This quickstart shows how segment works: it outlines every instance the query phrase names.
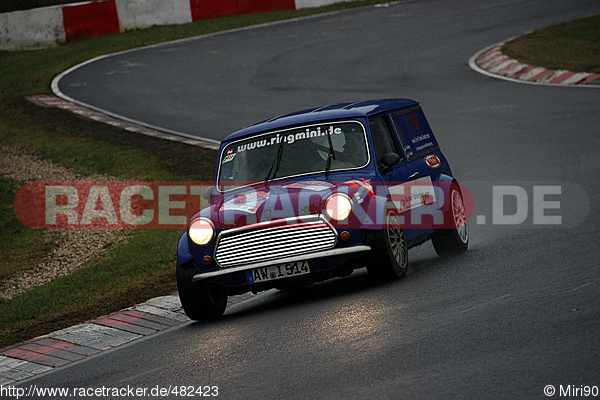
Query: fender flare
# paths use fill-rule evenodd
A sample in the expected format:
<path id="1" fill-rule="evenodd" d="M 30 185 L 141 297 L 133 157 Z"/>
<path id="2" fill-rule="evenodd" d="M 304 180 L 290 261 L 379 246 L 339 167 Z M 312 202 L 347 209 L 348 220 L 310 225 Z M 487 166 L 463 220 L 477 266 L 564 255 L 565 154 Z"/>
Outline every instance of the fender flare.
<path id="1" fill-rule="evenodd" d="M 182 266 L 187 263 L 194 259 L 194 256 L 190 253 L 189 248 L 187 231 L 180 237 L 177 248 L 177 263 Z"/>

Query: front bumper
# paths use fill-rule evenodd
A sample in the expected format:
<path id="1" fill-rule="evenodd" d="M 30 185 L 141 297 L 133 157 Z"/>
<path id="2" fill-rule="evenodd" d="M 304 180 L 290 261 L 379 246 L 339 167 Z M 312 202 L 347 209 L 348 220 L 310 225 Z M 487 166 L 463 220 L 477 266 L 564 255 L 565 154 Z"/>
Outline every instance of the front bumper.
<path id="1" fill-rule="evenodd" d="M 361 245 L 342 248 L 337 248 L 294 256 L 288 257 L 251 264 L 228 268 L 209 272 L 199 273 L 193 276 L 192 281 L 198 281 L 234 273 L 246 271 L 258 268 L 281 264 L 300 261 L 347 255 L 371 250 L 371 246 Z"/>

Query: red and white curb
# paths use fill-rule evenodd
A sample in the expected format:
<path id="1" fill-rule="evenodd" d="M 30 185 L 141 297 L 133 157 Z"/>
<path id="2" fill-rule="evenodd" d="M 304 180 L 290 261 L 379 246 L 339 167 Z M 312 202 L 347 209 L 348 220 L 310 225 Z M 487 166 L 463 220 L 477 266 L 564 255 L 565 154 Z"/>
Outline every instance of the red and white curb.
<path id="1" fill-rule="evenodd" d="M 30 102 L 46 107 L 55 107 L 67 110 L 78 115 L 100 122 L 132 132 L 167 140 L 217 150 L 219 149 L 219 142 L 195 137 L 190 135 L 186 135 L 173 132 L 166 132 L 153 127 L 145 126 L 134 121 L 129 121 L 124 119 L 111 116 L 104 112 L 80 105 L 53 95 L 34 95 L 25 97 Z"/>
<path id="2" fill-rule="evenodd" d="M 550 70 L 543 67 L 539 67 L 526 64 L 510 58 L 502 52 L 502 47 L 507 41 L 490 46 L 475 54 L 469 61 L 470 67 L 476 71 L 485 75 L 515 82 L 544 85 L 561 86 L 600 87 L 600 74 L 596 74 L 584 72 L 576 72 L 564 70 Z"/>
<path id="3" fill-rule="evenodd" d="M 151 299 L 146 302 L 93 320 L 82 324 L 50 333 L 0 350 L 0 386 L 11 386 L 40 374 L 46 373 L 52 370 L 131 342 L 186 323 L 191 322 L 183 312 L 178 295 L 174 294 Z M 228 306 L 239 303 L 253 296 L 251 293 L 229 297 Z"/>

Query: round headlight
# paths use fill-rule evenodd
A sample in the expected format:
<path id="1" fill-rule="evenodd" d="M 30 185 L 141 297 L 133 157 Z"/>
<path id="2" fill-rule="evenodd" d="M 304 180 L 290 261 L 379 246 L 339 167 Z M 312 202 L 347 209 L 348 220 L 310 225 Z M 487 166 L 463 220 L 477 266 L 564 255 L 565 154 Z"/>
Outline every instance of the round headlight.
<path id="1" fill-rule="evenodd" d="M 199 245 L 207 245 L 212 239 L 214 235 L 215 231 L 213 223 L 209 220 L 205 218 L 198 218 L 193 221 L 190 225 L 188 233 L 191 240 L 195 243 Z"/>
<path id="2" fill-rule="evenodd" d="M 325 210 L 328 216 L 332 219 L 339 221 L 347 219 L 350 215 L 352 210 L 352 202 L 349 197 L 343 194 L 337 193 L 329 197 L 326 202 L 325 206 Z"/>

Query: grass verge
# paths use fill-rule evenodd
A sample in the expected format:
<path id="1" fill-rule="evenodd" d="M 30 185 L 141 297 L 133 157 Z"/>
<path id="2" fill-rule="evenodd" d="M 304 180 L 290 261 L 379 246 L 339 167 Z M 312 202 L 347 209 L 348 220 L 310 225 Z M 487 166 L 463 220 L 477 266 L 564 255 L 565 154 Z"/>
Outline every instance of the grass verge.
<path id="1" fill-rule="evenodd" d="M 124 180 L 157 181 L 204 181 L 213 179 L 217 152 L 130 133 L 82 118 L 63 110 L 41 107 L 28 103 L 24 96 L 51 93 L 49 85 L 54 76 L 72 66 L 96 56 L 167 41 L 269 22 L 385 2 L 374 0 L 361 0 L 318 8 L 231 17 L 174 26 L 163 26 L 70 42 L 48 50 L 24 52 L 0 52 L 0 144 L 11 145 L 85 175 L 105 174 Z M 128 231 L 129 240 L 112 248 L 80 270 L 28 291 L 9 300 L 0 300 L 0 348 L 30 338 L 88 320 L 143 301 L 155 296 L 171 293 L 176 289 L 174 276 L 175 248 L 180 231 L 158 230 Z M 52 250 L 54 243 L 43 238 L 48 236 L 21 225 L 14 215 L 13 202 L 21 183 L 2 178 L 0 182 L 0 251 L 2 278 L 34 266 Z"/>
<path id="2" fill-rule="evenodd" d="M 51 237 L 44 235 L 42 231 L 29 228 L 19 222 L 13 210 L 13 203 L 20 186 L 13 181 L 0 176 L 0 253 L 2 256 L 0 259 L 0 281 L 11 276 L 16 273 L 32 267 L 36 265 L 29 260 L 34 260 L 48 253 L 52 248 Z M 18 238 L 18 240 L 11 240 L 14 238 Z"/>
<path id="3" fill-rule="evenodd" d="M 527 35 L 521 36 L 505 45 L 502 50 L 507 56 L 527 64 L 558 70 L 566 70 L 580 72 L 600 73 L 600 15 L 576 20 L 541 29 Z"/>
<path id="4" fill-rule="evenodd" d="M 162 231 L 139 230 L 128 232 L 131 237 L 127 244 L 115 247 L 104 257 L 93 261 L 85 268 L 41 286 L 35 288 L 10 300 L 0 300 L 0 322 L 2 337 L 1 345 L 9 345 L 19 340 L 37 336 L 123 308 L 157 295 L 171 293 L 175 290 L 173 280 L 174 246 L 180 233 L 172 230 Z"/>

